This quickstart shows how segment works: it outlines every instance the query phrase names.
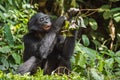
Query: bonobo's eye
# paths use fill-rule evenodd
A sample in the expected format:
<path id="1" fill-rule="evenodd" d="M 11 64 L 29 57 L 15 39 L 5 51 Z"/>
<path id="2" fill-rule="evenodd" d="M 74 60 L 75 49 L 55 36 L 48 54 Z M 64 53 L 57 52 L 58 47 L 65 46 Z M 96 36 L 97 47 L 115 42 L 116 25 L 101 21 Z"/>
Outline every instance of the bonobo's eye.
<path id="1" fill-rule="evenodd" d="M 46 31 L 50 30 L 51 26 L 51 22 L 49 16 L 41 16 L 43 17 L 39 17 L 38 20 L 38 25 L 41 27 L 39 28 L 43 27 L 41 28 Z"/>
<path id="2" fill-rule="evenodd" d="M 47 20 L 48 18 L 49 20 L 49 16 L 43 16 L 45 17 L 41 17 L 40 16 L 39 21 L 41 24 L 42 22 Z"/>
<path id="3" fill-rule="evenodd" d="M 44 20 L 44 17 L 40 17 L 39 20 L 41 22 L 45 21 Z"/>
<path id="4" fill-rule="evenodd" d="M 47 20 L 48 18 L 49 20 L 49 16 L 48 16 L 43 17 Z"/>

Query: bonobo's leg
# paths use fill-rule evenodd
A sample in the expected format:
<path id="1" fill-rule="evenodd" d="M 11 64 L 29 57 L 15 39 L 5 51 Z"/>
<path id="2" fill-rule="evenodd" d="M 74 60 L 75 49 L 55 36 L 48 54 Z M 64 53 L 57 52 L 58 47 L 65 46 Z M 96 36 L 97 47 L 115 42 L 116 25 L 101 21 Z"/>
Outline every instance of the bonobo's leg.
<path id="1" fill-rule="evenodd" d="M 32 73 L 31 74 L 32 71 L 33 69 L 37 67 L 38 63 L 37 64 L 38 60 L 36 59 L 37 58 L 33 56 L 31 57 L 19 67 L 17 73 L 23 74 L 29 72 L 30 72 L 31 75 Z"/>
<path id="2" fill-rule="evenodd" d="M 75 45 L 75 41 L 77 36 L 77 31 L 75 30 L 72 31 L 73 36 L 67 37 L 65 40 L 62 54 L 61 55 L 60 62 L 59 66 L 63 66 L 70 70 L 71 70 L 71 66 L 70 59 L 73 54 Z M 68 74 L 68 71 L 63 71 L 67 74 Z M 61 70 L 61 72 L 62 72 L 62 71 Z"/>
<path id="3" fill-rule="evenodd" d="M 62 36 L 58 36 L 58 38 L 59 42 L 57 42 L 52 52 L 53 53 L 51 53 L 48 55 L 46 63 L 44 69 L 45 67 L 44 72 L 46 74 L 51 74 L 54 70 L 57 74 L 57 72 L 62 73 L 64 73 L 69 74 L 69 70 L 71 70 L 71 66 L 70 59 L 73 54 L 74 49 L 75 45 L 75 41 L 77 36 L 77 32 L 78 31 L 74 30 L 70 32 L 74 35 L 70 37 L 67 37 L 64 42 L 64 38 Z M 56 69 L 60 67 L 65 67 L 68 69 L 60 68 L 60 70 Z"/>
<path id="4" fill-rule="evenodd" d="M 33 36 L 35 35 L 31 33 L 30 35 L 30 33 L 24 37 L 25 50 L 24 51 L 24 59 L 25 63 L 24 63 L 19 67 L 18 72 L 19 73 L 23 74 L 27 72 L 33 73 L 32 72 L 32 70 L 36 69 L 38 66 L 40 67 L 44 66 L 45 62 L 42 66 L 42 64 L 47 57 L 52 51 L 56 43 L 56 36 L 60 29 L 61 29 L 65 19 L 64 17 L 59 17 L 56 21 L 53 25 L 52 24 L 53 28 L 50 32 L 46 33 L 44 37 L 39 41 L 37 40 L 39 39 L 34 39 L 37 37 Z M 39 58 L 39 60 L 36 59 Z M 28 54 L 28 58 L 27 56 Z M 34 56 L 36 57 L 33 57 Z"/>

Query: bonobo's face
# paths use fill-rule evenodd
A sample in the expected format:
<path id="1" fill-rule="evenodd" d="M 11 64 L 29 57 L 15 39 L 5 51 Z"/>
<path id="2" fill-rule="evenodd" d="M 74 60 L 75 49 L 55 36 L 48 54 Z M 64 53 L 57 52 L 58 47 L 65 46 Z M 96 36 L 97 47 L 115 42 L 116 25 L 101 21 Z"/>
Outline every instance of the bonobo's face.
<path id="1" fill-rule="evenodd" d="M 51 24 L 50 17 L 47 15 L 41 13 L 40 15 L 42 16 L 39 16 L 38 22 L 39 26 L 39 28 L 43 27 L 41 28 L 46 31 L 50 29 L 51 28 Z"/>
<path id="2" fill-rule="evenodd" d="M 28 25 L 29 32 L 30 31 L 37 31 L 42 32 L 49 31 L 51 27 L 51 23 L 50 18 L 48 15 L 42 13 L 38 13 L 33 16 L 32 17 L 29 22 Z"/>

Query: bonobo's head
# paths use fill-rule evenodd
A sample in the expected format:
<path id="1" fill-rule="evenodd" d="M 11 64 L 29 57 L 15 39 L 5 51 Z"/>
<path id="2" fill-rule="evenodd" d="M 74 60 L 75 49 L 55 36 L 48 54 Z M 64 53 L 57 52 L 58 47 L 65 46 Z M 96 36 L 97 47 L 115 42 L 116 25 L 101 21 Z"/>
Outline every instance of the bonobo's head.
<path id="1" fill-rule="evenodd" d="M 51 27 L 51 23 L 50 18 L 49 16 L 45 14 L 40 12 L 41 13 L 38 13 L 32 16 L 28 23 L 28 28 L 29 32 L 33 31 L 40 32 L 48 32 L 49 31 Z"/>

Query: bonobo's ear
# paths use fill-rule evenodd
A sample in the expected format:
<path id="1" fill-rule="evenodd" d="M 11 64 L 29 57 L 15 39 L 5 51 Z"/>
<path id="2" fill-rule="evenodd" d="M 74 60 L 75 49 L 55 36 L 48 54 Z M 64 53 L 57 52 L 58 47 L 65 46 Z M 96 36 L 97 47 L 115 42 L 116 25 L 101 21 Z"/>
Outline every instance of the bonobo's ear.
<path id="1" fill-rule="evenodd" d="M 28 31 L 31 31 L 32 27 L 34 26 L 35 29 L 34 23 L 35 23 L 37 18 L 36 15 L 37 14 L 33 15 L 30 19 L 27 24 L 28 26 Z"/>
<path id="2" fill-rule="evenodd" d="M 66 17 L 65 16 L 61 16 L 52 24 L 56 31 L 59 31 L 62 27 L 64 24 Z"/>
<path id="3" fill-rule="evenodd" d="M 41 12 L 34 14 L 30 19 L 28 23 L 28 30 L 30 31 L 34 30 L 35 31 L 40 31 L 38 30 L 42 29 L 42 25 L 50 25 L 50 23 L 51 25 L 50 20 L 48 15 Z"/>

